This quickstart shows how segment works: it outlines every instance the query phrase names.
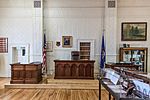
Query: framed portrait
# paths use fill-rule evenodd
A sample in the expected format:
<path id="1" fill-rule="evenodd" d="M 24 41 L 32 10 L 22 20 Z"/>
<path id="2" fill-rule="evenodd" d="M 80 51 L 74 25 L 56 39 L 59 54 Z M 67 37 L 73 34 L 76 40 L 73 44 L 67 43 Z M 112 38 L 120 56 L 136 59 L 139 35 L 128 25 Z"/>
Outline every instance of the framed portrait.
<path id="1" fill-rule="evenodd" d="M 48 52 L 52 52 L 53 50 L 53 41 L 47 41 L 46 44 L 47 44 L 46 47 L 46 51 Z"/>
<path id="2" fill-rule="evenodd" d="M 122 23 L 121 32 L 122 32 L 121 35 L 121 40 L 124 41 L 146 41 L 147 39 L 147 22 L 124 22 Z"/>
<path id="3" fill-rule="evenodd" d="M 62 36 L 62 47 L 67 48 L 71 48 L 73 43 L 73 37 L 71 36 Z"/>
<path id="4" fill-rule="evenodd" d="M 8 53 L 8 38 L 2 37 L 0 37 L 0 53 Z"/>

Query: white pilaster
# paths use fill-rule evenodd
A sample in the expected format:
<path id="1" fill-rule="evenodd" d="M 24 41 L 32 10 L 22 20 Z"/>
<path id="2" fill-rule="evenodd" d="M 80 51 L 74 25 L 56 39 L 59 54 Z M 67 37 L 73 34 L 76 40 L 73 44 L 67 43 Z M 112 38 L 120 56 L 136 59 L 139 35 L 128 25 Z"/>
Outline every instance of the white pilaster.
<path id="1" fill-rule="evenodd" d="M 31 57 L 32 60 L 30 61 L 42 61 L 42 44 L 43 30 L 43 0 L 33 0 L 33 37 L 31 51 L 32 49 L 31 54 L 32 52 Z M 41 1 L 41 7 L 34 7 L 34 1 Z"/>
<path id="2" fill-rule="evenodd" d="M 106 62 L 116 62 L 116 55 L 117 57 L 116 48 L 116 41 L 117 35 L 116 37 L 117 31 L 117 0 L 105 0 L 105 14 L 104 21 L 105 19 L 104 27 L 105 31 L 106 45 L 107 43 L 106 48 L 106 54 L 107 52 Z M 108 7 L 108 2 L 110 1 L 114 1 L 115 3 L 115 7 Z"/>

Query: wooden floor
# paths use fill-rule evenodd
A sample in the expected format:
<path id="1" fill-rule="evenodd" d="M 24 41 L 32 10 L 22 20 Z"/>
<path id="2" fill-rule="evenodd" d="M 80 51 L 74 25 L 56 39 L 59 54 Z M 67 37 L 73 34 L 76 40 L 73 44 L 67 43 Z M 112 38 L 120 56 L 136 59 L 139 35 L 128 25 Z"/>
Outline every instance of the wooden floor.
<path id="1" fill-rule="evenodd" d="M 81 79 L 52 79 L 48 78 L 48 80 L 47 78 L 45 83 L 44 80 L 38 84 L 7 84 L 6 83 L 5 88 L 25 88 L 23 89 L 27 88 L 31 88 L 29 89 L 34 88 L 34 89 L 37 88 L 42 88 L 57 89 L 89 89 L 87 90 L 91 89 L 95 90 L 97 89 L 98 91 L 99 87 L 99 81 L 97 79 L 93 80 Z"/>
<path id="2" fill-rule="evenodd" d="M 37 89 L 6 89 L 4 88 L 4 84 L 9 83 L 10 79 L 8 78 L 0 78 L 0 100 L 98 100 L 99 98 L 99 90 L 97 89 L 89 89 L 91 90 L 87 89 L 41 89 L 43 88 Z M 102 100 L 108 100 L 108 94 L 106 90 L 102 90 L 102 96 L 101 94 Z"/>

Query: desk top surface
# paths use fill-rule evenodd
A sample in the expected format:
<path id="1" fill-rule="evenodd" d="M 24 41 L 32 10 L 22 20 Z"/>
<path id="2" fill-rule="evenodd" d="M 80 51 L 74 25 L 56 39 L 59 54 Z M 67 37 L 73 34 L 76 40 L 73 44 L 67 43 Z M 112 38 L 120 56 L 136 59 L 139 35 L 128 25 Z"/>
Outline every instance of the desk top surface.
<path id="1" fill-rule="evenodd" d="M 95 60 L 54 60 L 54 62 L 95 62 Z"/>
<path id="2" fill-rule="evenodd" d="M 139 66 L 141 65 L 136 65 L 132 63 L 106 63 L 106 65 L 113 66 Z"/>

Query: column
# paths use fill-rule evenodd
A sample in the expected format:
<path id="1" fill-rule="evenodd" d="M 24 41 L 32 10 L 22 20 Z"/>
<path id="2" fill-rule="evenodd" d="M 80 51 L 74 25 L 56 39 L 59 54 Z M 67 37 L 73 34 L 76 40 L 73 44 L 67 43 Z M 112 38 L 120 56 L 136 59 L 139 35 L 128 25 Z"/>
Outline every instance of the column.
<path id="1" fill-rule="evenodd" d="M 33 37 L 31 48 L 30 50 L 32 50 L 30 54 L 31 54 L 31 61 L 42 61 L 42 48 L 43 32 L 43 0 L 33 0 L 33 34 L 32 38 Z"/>
<path id="2" fill-rule="evenodd" d="M 105 12 L 104 17 L 105 23 L 104 21 L 104 26 L 105 32 L 104 30 L 105 35 L 106 45 L 106 52 L 107 58 L 106 56 L 106 61 L 112 62 L 116 62 L 117 52 L 116 48 L 117 49 L 116 43 L 117 35 L 116 37 L 117 31 L 117 0 L 105 0 Z"/>

